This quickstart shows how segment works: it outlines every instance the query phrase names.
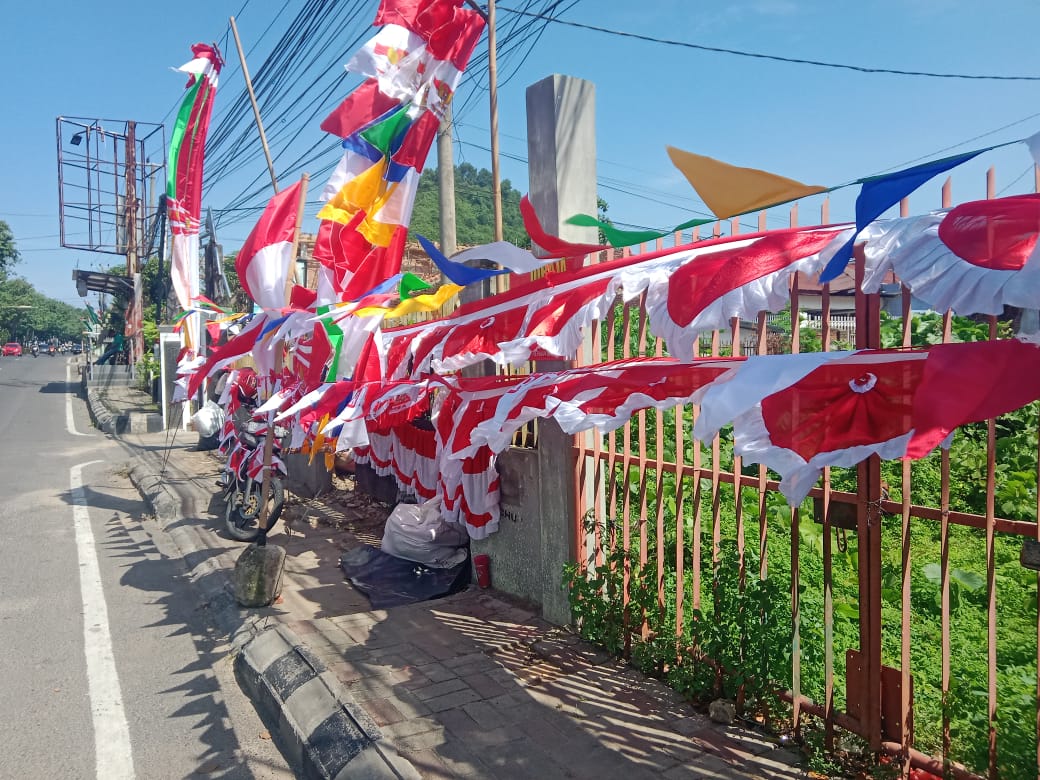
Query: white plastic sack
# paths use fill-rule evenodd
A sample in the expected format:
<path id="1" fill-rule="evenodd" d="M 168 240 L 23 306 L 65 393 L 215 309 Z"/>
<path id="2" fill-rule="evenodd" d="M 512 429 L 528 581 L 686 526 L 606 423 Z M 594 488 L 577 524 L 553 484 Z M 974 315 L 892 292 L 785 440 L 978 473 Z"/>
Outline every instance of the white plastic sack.
<path id="1" fill-rule="evenodd" d="M 223 425 L 225 417 L 225 413 L 217 404 L 212 401 L 206 401 L 202 408 L 191 417 L 194 429 L 202 437 L 211 437 L 218 433 L 221 429 Z"/>
<path id="2" fill-rule="evenodd" d="M 440 499 L 436 498 L 421 504 L 398 504 L 387 519 L 381 546 L 382 550 L 390 555 L 436 568 L 449 568 L 463 562 L 467 555 L 465 547 L 468 543 L 468 536 L 461 526 L 443 521 L 440 515 Z"/>

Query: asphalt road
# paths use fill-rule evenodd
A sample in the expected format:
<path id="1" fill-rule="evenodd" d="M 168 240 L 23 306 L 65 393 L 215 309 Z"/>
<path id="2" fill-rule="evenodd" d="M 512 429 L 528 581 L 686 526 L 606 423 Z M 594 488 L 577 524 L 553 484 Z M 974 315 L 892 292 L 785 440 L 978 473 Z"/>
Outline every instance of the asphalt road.
<path id="1" fill-rule="evenodd" d="M 0 357 L 0 620 L 0 732 L 5 736 L 0 778 L 287 778 L 292 776 L 251 705 L 236 684 L 225 646 L 209 624 L 172 546 L 143 514 L 143 503 L 125 475 L 133 453 L 90 426 L 84 402 L 75 395 L 66 357 Z"/>

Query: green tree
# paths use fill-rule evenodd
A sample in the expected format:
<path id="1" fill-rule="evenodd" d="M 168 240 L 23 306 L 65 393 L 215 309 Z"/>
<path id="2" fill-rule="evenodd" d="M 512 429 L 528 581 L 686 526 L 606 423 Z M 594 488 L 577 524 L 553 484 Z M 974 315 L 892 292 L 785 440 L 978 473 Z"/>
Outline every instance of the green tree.
<path id="1" fill-rule="evenodd" d="M 26 280 L 19 278 L 0 280 L 0 341 L 38 339 L 78 340 L 84 327 L 81 321 L 82 310 L 41 294 Z"/>
<path id="2" fill-rule="evenodd" d="M 18 263 L 21 258 L 20 254 L 17 249 L 13 234 L 8 224 L 0 219 L 0 279 L 5 279 L 12 266 Z"/>

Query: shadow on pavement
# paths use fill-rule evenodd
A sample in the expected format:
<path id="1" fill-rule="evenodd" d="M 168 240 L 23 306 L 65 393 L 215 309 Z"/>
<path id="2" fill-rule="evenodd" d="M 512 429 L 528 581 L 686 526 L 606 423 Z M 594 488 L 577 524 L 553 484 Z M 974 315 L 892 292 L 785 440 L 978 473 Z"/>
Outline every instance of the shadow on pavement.
<path id="1" fill-rule="evenodd" d="M 179 694 L 178 704 L 167 717 L 190 718 L 198 739 L 205 747 L 204 754 L 195 757 L 197 767 L 191 776 L 205 776 L 230 780 L 250 778 L 254 775 L 241 755 L 241 746 L 229 726 L 229 715 L 220 695 L 220 686 L 214 672 L 216 664 L 226 663 L 227 651 L 223 636 L 210 627 L 210 621 L 200 618 L 198 611 L 209 606 L 199 606 L 194 599 L 186 599 L 183 581 L 186 577 L 185 561 L 161 555 L 147 535 L 131 534 L 133 519 L 128 519 L 131 529 L 116 515 L 106 523 L 104 546 L 113 558 L 120 559 L 123 569 L 119 585 L 149 593 L 165 615 L 160 621 L 140 626 L 139 630 L 166 629 L 165 637 L 188 636 L 198 656 L 187 665 L 170 672 L 169 684 L 156 693 Z M 219 555 L 219 550 L 198 551 L 189 565 L 196 565 L 204 559 Z M 111 500 L 96 502 L 101 496 L 94 494 L 92 506 L 119 503 Z M 207 577 L 224 577 L 217 568 Z"/>

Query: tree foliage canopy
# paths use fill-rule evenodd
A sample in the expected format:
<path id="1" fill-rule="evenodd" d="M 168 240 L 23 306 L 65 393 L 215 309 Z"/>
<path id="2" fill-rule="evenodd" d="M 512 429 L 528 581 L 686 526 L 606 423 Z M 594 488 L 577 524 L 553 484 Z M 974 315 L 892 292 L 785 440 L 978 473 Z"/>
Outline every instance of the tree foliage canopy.
<path id="1" fill-rule="evenodd" d="M 478 169 L 467 162 L 455 167 L 456 215 L 457 244 L 461 246 L 474 246 L 494 242 L 494 210 L 492 194 L 492 173 L 485 169 Z M 420 178 L 410 225 L 410 239 L 419 234 L 436 242 L 440 241 L 438 172 L 436 168 L 424 170 Z M 503 217 L 503 238 L 518 246 L 530 248 L 530 240 L 524 228 L 519 209 L 521 193 L 513 188 L 509 180 L 503 180 L 501 184 Z"/>
<path id="2" fill-rule="evenodd" d="M 19 262 L 21 258 L 16 246 L 15 240 L 12 232 L 8 224 L 0 219 L 0 279 L 6 278 L 12 266 Z"/>
<path id="3" fill-rule="evenodd" d="M 20 278 L 0 280 L 0 343 L 13 340 L 24 341 L 34 338 L 42 340 L 52 339 L 78 341 L 81 337 L 84 326 L 82 320 L 84 310 L 40 294 L 28 281 Z"/>

